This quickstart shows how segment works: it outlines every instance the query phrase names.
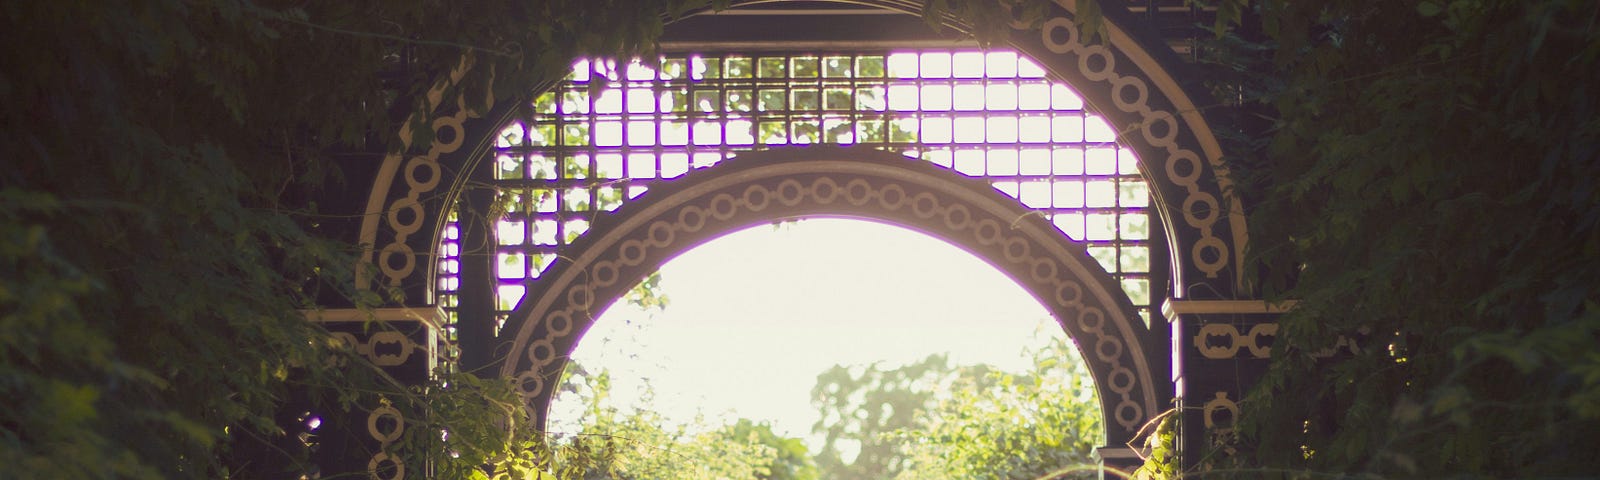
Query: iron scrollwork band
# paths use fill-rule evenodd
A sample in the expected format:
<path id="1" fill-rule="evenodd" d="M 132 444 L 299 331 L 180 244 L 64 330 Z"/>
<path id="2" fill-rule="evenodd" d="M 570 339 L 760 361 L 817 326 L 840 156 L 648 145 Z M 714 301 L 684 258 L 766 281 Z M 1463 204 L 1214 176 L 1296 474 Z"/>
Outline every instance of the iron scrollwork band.
<path id="1" fill-rule="evenodd" d="M 1201 180 L 1209 166 L 1195 149 L 1182 144 L 1179 139 L 1185 127 L 1173 111 L 1153 107 L 1150 83 L 1142 76 L 1120 74 L 1115 66 L 1118 56 L 1112 46 L 1084 43 L 1077 27 L 1070 16 L 1063 14 L 1045 20 L 1038 32 L 1043 47 L 1053 54 L 1076 59 L 1075 66 L 1078 73 L 1089 82 L 1108 84 L 1109 103 L 1121 112 L 1135 114 L 1141 120 L 1128 128 L 1137 131 L 1137 136 L 1122 134 L 1122 141 L 1141 140 L 1152 151 L 1165 152 L 1165 159 L 1146 158 L 1145 162 L 1160 162 L 1166 181 L 1185 192 L 1179 211 L 1185 225 L 1196 230 L 1199 236 L 1189 248 L 1189 263 L 1210 278 L 1216 278 L 1228 265 L 1232 254 L 1227 244 L 1213 229 L 1224 213 L 1214 186 L 1208 186 Z M 1075 85 L 1079 90 L 1092 91 L 1089 85 Z M 1015 28 L 1025 28 L 1025 24 L 1015 24 Z"/>
<path id="2" fill-rule="evenodd" d="M 1088 82 L 1073 85 L 1088 98 L 1107 99 L 1095 103 L 1138 118 L 1135 122 L 1118 126 L 1125 129 L 1121 141 L 1143 152 L 1164 152 L 1165 159 L 1147 158 L 1155 167 L 1147 169 L 1153 186 L 1183 192 L 1176 217 L 1197 236 L 1179 233 L 1179 265 L 1188 265 L 1209 278 L 1215 278 L 1240 257 L 1237 252 L 1247 237 L 1235 198 L 1222 189 L 1228 183 L 1214 138 L 1186 95 L 1154 61 L 1113 23 L 1106 24 L 1112 36 L 1108 44 L 1085 43 L 1071 17 L 1072 2 L 1066 1 L 1036 31 L 1017 23 L 1019 48 L 1037 39 L 1037 47 L 1028 49 L 1040 63 L 1055 71 L 1071 71 Z M 442 168 L 441 161 L 452 165 L 464 161 L 463 140 L 491 138 L 493 132 L 466 131 L 466 120 L 485 115 L 460 103 L 448 111 L 433 111 L 429 123 L 436 133 L 425 154 L 409 156 L 393 154 L 386 158 L 373 186 L 359 240 L 369 248 L 363 260 L 376 262 L 383 285 L 397 286 L 428 270 L 417 268 L 418 252 L 428 252 L 431 235 L 416 236 L 444 203 L 422 202 L 422 196 L 437 189 L 454 168 Z M 438 110 L 443 87 L 458 80 L 474 67 L 469 54 L 456 69 L 441 76 L 438 87 L 428 92 L 429 105 Z M 1215 230 L 1226 214 L 1233 232 L 1226 239 Z M 372 273 L 362 269 L 358 286 L 372 287 Z M 1135 75 L 1118 72 L 1119 57 L 1132 64 Z M 864 2 L 892 9 L 905 8 L 896 2 Z M 411 138 L 409 121 L 399 134 L 408 146 Z M 404 190 L 392 188 L 403 181 Z M 1196 146 L 1185 135 L 1199 140 Z M 381 236 L 379 225 L 387 227 Z"/>

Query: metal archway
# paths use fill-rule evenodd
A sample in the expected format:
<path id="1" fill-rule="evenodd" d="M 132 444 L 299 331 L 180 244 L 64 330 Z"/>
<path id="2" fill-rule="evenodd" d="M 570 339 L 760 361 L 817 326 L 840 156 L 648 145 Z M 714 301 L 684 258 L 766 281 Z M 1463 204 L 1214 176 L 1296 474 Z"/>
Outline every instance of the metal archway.
<path id="1" fill-rule="evenodd" d="M 1128 17 L 1119 15 L 1108 1 L 1102 40 L 1086 39 L 1073 23 L 1075 1 L 1058 0 L 1038 29 L 1015 24 L 1009 44 L 1046 68 L 1054 79 L 1071 84 L 1119 133 L 1119 142 L 1137 152 L 1170 248 L 1171 300 L 1175 314 L 1196 313 L 1182 301 L 1254 298 L 1242 281 L 1242 260 L 1248 237 L 1241 203 L 1229 189 L 1228 173 L 1219 143 L 1199 105 L 1206 104 L 1177 81 L 1177 64 L 1161 49 L 1160 40 L 1139 34 Z M 406 122 L 399 135 L 408 149 L 388 155 L 375 168 L 356 240 L 367 249 L 362 261 L 377 268 L 359 270 L 357 288 L 394 288 L 423 304 L 433 299 L 434 269 L 428 260 L 439 241 L 447 213 L 482 153 L 522 98 L 483 99 L 490 109 L 474 110 L 467 101 L 441 103 L 450 78 L 460 79 L 475 68 L 471 55 L 464 55 L 460 64 L 422 98 L 429 107 Z M 1154 332 L 1142 344 L 1118 343 L 1130 360 L 1122 365 L 1146 365 L 1138 371 L 1139 389 L 1163 384 L 1136 402 L 1145 418 L 1161 407 L 1174 390 L 1164 375 L 1148 375 L 1173 354 Z M 847 2 L 914 14 L 920 2 L 904 0 L 856 0 Z M 429 125 L 434 133 L 430 144 L 411 145 L 410 125 Z M 504 336 L 497 340 L 527 341 L 529 348 L 520 358 L 556 347 L 556 340 L 537 345 L 536 331 L 527 340 Z M 1118 424 L 1116 409 L 1107 413 L 1107 427 Z M 735 1 L 734 6 L 775 2 L 768 0 Z M 1087 358 L 1093 358 L 1099 346 L 1084 345 Z M 1118 438 L 1108 427 L 1108 441 Z M 540 281 L 538 289 L 556 283 Z M 1107 343 L 1106 353 L 1117 349 Z"/>
<path id="2" fill-rule="evenodd" d="M 985 183 L 921 161 L 873 149 L 814 146 L 753 152 L 659 186 L 615 212 L 599 218 L 584 237 L 572 245 L 574 254 L 553 265 L 506 323 L 495 358 L 504 358 L 498 373 L 516 379 L 527 404 L 542 420 L 570 352 L 601 311 L 670 259 L 712 238 L 751 226 L 802 216 L 842 216 L 870 219 L 914 229 L 957 245 L 1001 270 L 1037 298 L 1075 340 L 1097 383 L 1108 445 L 1119 445 L 1131 439 L 1148 418 L 1163 407 L 1157 376 L 1145 356 L 1145 325 L 1110 276 L 1077 245 L 1046 221 Z"/>
<path id="3" fill-rule="evenodd" d="M 1139 153 L 1170 243 L 1174 298 L 1230 298 L 1250 295 L 1240 282 L 1244 248 L 1249 240 L 1241 203 L 1232 191 L 1219 143 L 1195 98 L 1179 83 L 1157 45 L 1160 40 L 1138 37 L 1126 24 L 1130 22 L 1106 8 L 1103 42 L 1092 42 L 1082 36 L 1073 22 L 1075 2 L 1061 0 L 1037 29 L 1015 24 L 1010 45 L 1043 65 L 1057 79 L 1069 83 L 1120 132 L 1119 141 Z M 391 153 L 377 166 L 356 240 L 365 247 L 362 264 L 374 264 L 375 270 L 358 266 L 357 288 L 381 287 L 400 288 L 408 298 L 432 298 L 432 270 L 425 260 L 438 242 L 446 214 L 479 156 L 522 98 L 485 99 L 491 110 L 475 110 L 465 100 L 447 105 L 440 101 L 449 82 L 442 82 L 423 96 L 430 106 L 423 122 L 407 121 L 398 136 L 413 154 Z M 848 2 L 914 14 L 918 3 L 899 0 L 859 0 Z M 411 145 L 413 123 L 429 124 L 435 132 L 429 145 Z M 469 54 L 451 72 L 442 72 L 442 78 L 461 78 L 476 67 Z M 746 0 L 732 4 L 776 3 L 769 0 Z"/>

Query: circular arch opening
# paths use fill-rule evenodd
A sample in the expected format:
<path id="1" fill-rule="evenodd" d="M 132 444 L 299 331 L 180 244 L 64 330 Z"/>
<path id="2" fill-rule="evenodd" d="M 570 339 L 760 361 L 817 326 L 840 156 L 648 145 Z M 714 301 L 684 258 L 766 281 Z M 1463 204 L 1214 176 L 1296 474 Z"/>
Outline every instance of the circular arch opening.
<path id="1" fill-rule="evenodd" d="M 664 263 L 656 291 L 669 296 L 670 306 L 656 313 L 620 299 L 605 309 L 571 354 L 584 374 L 566 378 L 549 414 L 550 432 L 595 436 L 625 433 L 615 412 L 605 420 L 591 390 L 604 366 L 609 389 L 603 396 L 626 417 L 638 406 L 659 414 L 668 426 L 695 423 L 696 413 L 715 414 L 695 435 L 716 435 L 731 420 L 771 421 L 771 430 L 780 436 L 807 439 L 812 453 L 831 468 L 867 468 L 902 456 L 877 454 L 896 442 L 874 439 L 876 434 L 896 429 L 958 431 L 964 424 L 1024 430 L 1040 427 L 1061 433 L 1063 462 L 1091 464 L 1087 450 L 1105 440 L 1092 382 L 1069 338 L 1041 303 L 1003 272 L 957 245 L 905 227 L 858 218 L 808 217 L 797 222 L 749 227 L 716 237 Z M 945 418 L 958 404 L 977 409 L 983 417 Z M 622 399 L 650 394 L 642 403 Z M 812 424 L 824 420 L 822 428 L 813 435 Z M 980 424 L 999 419 L 1017 423 Z M 648 389 L 638 380 L 649 376 Z"/>

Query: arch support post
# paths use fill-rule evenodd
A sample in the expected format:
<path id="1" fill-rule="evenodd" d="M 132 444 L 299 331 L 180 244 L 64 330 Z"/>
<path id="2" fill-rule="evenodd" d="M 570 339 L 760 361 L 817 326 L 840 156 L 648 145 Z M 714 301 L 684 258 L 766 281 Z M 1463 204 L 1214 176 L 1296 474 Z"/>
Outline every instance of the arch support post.
<path id="1" fill-rule="evenodd" d="M 338 476 L 395 480 L 420 476 L 425 472 L 406 472 L 406 459 L 398 457 L 389 447 L 401 439 L 409 423 L 402 410 L 395 408 L 395 402 L 406 401 L 402 395 L 388 396 L 377 393 L 366 393 L 356 400 L 357 407 L 343 411 L 323 405 L 307 404 L 306 418 L 319 420 L 314 428 L 307 428 L 299 438 L 311 451 L 311 459 L 323 478 Z M 324 327 L 345 347 L 374 366 L 395 383 L 394 388 L 400 390 L 425 383 L 439 366 L 441 323 L 445 318 L 444 312 L 435 306 L 404 308 L 307 310 L 306 318 Z M 343 368 L 358 369 L 370 366 L 345 364 Z M 299 424 L 306 427 L 306 419 Z"/>
<path id="2" fill-rule="evenodd" d="M 1163 313 L 1171 320 L 1173 371 L 1176 404 L 1180 412 L 1176 428 L 1178 453 L 1182 471 L 1193 472 L 1231 465 L 1244 447 L 1239 441 L 1234 423 L 1241 413 L 1240 401 L 1260 379 L 1267 369 L 1278 328 L 1277 317 L 1292 305 L 1273 305 L 1261 300 L 1194 300 L 1174 298 L 1164 302 Z"/>
<path id="3" fill-rule="evenodd" d="M 495 315 L 496 297 L 494 217 L 490 214 L 496 191 L 486 188 L 479 188 L 463 192 L 459 202 L 461 241 L 460 268 L 459 272 L 460 286 L 456 292 L 458 301 L 457 310 L 456 339 L 460 347 L 459 369 L 486 377 L 493 374 L 492 368 L 497 321 Z"/>

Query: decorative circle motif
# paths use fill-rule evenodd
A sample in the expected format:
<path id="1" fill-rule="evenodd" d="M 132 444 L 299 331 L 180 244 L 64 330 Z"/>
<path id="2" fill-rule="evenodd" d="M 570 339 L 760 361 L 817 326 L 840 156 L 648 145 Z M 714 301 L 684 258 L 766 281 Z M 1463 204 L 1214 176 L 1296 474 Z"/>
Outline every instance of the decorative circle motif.
<path id="1" fill-rule="evenodd" d="M 1066 280 L 1058 284 L 1055 293 L 1055 299 L 1057 303 L 1062 306 L 1071 306 L 1079 304 L 1082 298 L 1082 288 L 1076 281 Z"/>
<path id="2" fill-rule="evenodd" d="M 622 243 L 619 248 L 619 255 L 618 259 L 623 263 L 630 266 L 637 266 L 645 260 L 646 250 L 641 241 L 630 239 Z"/>
<path id="3" fill-rule="evenodd" d="M 545 323 L 549 335 L 556 337 L 562 337 L 571 334 L 574 323 L 571 318 L 571 315 L 565 311 L 556 311 L 547 316 Z"/>
<path id="4" fill-rule="evenodd" d="M 544 384 L 544 380 L 537 370 L 529 369 L 518 373 L 515 378 L 515 383 L 521 395 L 526 398 L 536 395 L 543 391 Z"/>
<path id="5" fill-rule="evenodd" d="M 1116 78 L 1111 81 L 1113 86 L 1111 97 L 1114 105 L 1119 109 L 1125 112 L 1136 112 L 1146 108 L 1148 92 L 1146 84 L 1141 78 L 1129 75 Z M 1132 88 L 1134 95 L 1133 100 L 1125 100 L 1125 88 Z"/>
<path id="6" fill-rule="evenodd" d="M 1128 394 L 1137 382 L 1132 371 L 1124 366 L 1118 365 L 1111 370 L 1108 378 L 1107 385 L 1113 392 L 1120 394 Z"/>
<path id="7" fill-rule="evenodd" d="M 1078 324 L 1083 331 L 1091 333 L 1100 334 L 1104 323 L 1104 313 L 1097 307 L 1091 306 L 1087 306 L 1078 314 Z"/>
<path id="8" fill-rule="evenodd" d="M 461 146 L 465 139 L 464 130 L 462 126 L 465 115 L 440 116 L 434 120 L 433 125 L 435 142 L 430 149 L 430 153 L 441 153 L 454 152 Z M 448 139 L 443 143 L 439 143 L 438 139 Z"/>
<path id="9" fill-rule="evenodd" d="M 885 186 L 880 190 L 878 195 L 879 205 L 889 210 L 899 210 L 904 204 L 906 200 L 906 193 L 902 187 L 897 184 L 890 184 Z"/>
<path id="10" fill-rule="evenodd" d="M 409 188 L 416 190 L 426 190 L 430 191 L 436 188 L 441 178 L 440 165 L 428 157 L 416 156 L 407 162 L 405 179 Z M 426 179 L 419 179 L 417 175 L 418 170 L 428 172 Z"/>
<path id="11" fill-rule="evenodd" d="M 420 229 L 425 213 L 423 206 L 415 198 L 407 197 L 396 201 L 387 212 L 388 222 L 396 232 L 408 235 L 415 233 Z M 407 217 L 409 221 L 401 222 L 400 212 L 410 213 Z"/>
<path id="12" fill-rule="evenodd" d="M 736 199 L 732 195 L 725 193 L 721 193 L 714 196 L 709 205 L 711 216 L 719 220 L 726 220 L 732 217 L 737 211 Z"/>
<path id="13" fill-rule="evenodd" d="M 663 221 L 652 222 L 647 232 L 647 237 L 651 245 L 658 248 L 669 246 L 675 241 L 675 233 L 671 224 Z"/>
<path id="14" fill-rule="evenodd" d="M 618 278 L 618 269 L 615 263 L 608 260 L 597 262 L 593 268 L 593 277 L 595 286 L 603 288 L 615 284 Z"/>
<path id="15" fill-rule="evenodd" d="M 1113 54 L 1103 45 L 1088 45 L 1083 48 L 1079 61 L 1080 72 L 1089 80 L 1098 82 L 1107 80 L 1114 74 L 1115 62 Z M 1093 69 L 1092 59 L 1099 58 L 1103 68 L 1099 70 Z"/>
<path id="16" fill-rule="evenodd" d="M 1054 278 L 1058 272 L 1058 268 L 1052 259 L 1046 257 L 1042 257 L 1034 260 L 1032 267 L 1030 271 L 1033 280 L 1037 282 L 1046 282 Z"/>
<path id="17" fill-rule="evenodd" d="M 1156 110 L 1145 116 L 1141 125 L 1141 133 L 1146 142 L 1159 148 L 1167 148 L 1175 145 L 1179 131 L 1179 127 L 1175 116 L 1169 112 Z M 1156 132 L 1158 125 L 1160 133 Z"/>
<path id="18" fill-rule="evenodd" d="M 992 245 L 999 241 L 1002 231 L 999 222 L 989 218 L 985 218 L 977 222 L 975 233 L 978 241 L 985 246 Z"/>
<path id="19" fill-rule="evenodd" d="M 1200 238 L 1194 245 L 1192 255 L 1198 269 L 1214 276 L 1218 272 L 1226 265 L 1227 255 L 1226 248 L 1221 239 L 1214 236 Z"/>
<path id="20" fill-rule="evenodd" d="M 696 206 L 689 205 L 684 207 L 679 211 L 677 224 L 683 229 L 688 232 L 697 232 L 703 228 L 706 222 L 706 215 L 704 210 Z"/>
<path id="21" fill-rule="evenodd" d="M 1113 337 L 1106 336 L 1097 338 L 1095 350 L 1097 358 L 1109 361 L 1118 357 L 1122 354 L 1124 347 L 1122 342 Z"/>
<path id="22" fill-rule="evenodd" d="M 1197 192 L 1186 197 L 1181 210 L 1188 224 L 1201 228 L 1209 228 L 1218 219 L 1219 211 L 1217 200 L 1210 194 L 1206 192 Z"/>
<path id="23" fill-rule="evenodd" d="M 528 359 L 535 364 L 541 366 L 550 364 L 554 360 L 556 353 L 552 338 L 547 337 L 533 341 L 528 348 Z"/>
<path id="24" fill-rule="evenodd" d="M 594 297 L 592 289 L 587 284 L 577 284 L 567 291 L 567 300 L 569 304 L 581 310 L 590 310 L 593 304 Z"/>
<path id="25" fill-rule="evenodd" d="M 864 205 L 871 200 L 872 188 L 864 179 L 858 178 L 848 181 L 843 192 L 847 201 L 853 205 L 860 206 Z"/>
<path id="26" fill-rule="evenodd" d="M 1054 17 L 1043 23 L 1040 30 L 1042 43 L 1048 51 L 1058 54 L 1067 54 L 1078 47 L 1078 32 L 1072 20 L 1065 17 Z M 1062 41 L 1057 42 L 1056 35 L 1057 30 L 1065 32 L 1066 38 Z"/>
<path id="27" fill-rule="evenodd" d="M 1005 241 L 1003 253 L 1008 261 L 1013 262 L 1020 262 L 1030 255 L 1031 246 L 1024 239 L 1016 237 L 1011 237 Z"/>
<path id="28" fill-rule="evenodd" d="M 926 219 L 938 214 L 940 207 L 938 200 L 930 193 L 926 192 L 922 192 L 913 197 L 912 202 L 912 213 L 921 218 Z"/>
<path id="29" fill-rule="evenodd" d="M 779 202 L 790 207 L 797 205 L 804 199 L 805 187 L 799 182 L 793 179 L 785 179 L 778 184 L 777 190 L 777 194 Z"/>
<path id="30" fill-rule="evenodd" d="M 369 478 L 381 480 L 403 480 L 405 477 L 405 463 L 397 459 L 386 452 L 379 452 L 370 459 L 368 466 L 368 470 Z M 386 462 L 390 466 L 384 470 L 392 469 L 394 475 L 387 478 L 380 476 L 380 469 Z"/>
<path id="31" fill-rule="evenodd" d="M 1215 393 L 1215 398 L 1205 403 L 1202 407 L 1203 424 L 1208 430 L 1220 427 L 1229 428 L 1237 418 L 1240 412 L 1237 402 L 1229 399 L 1227 393 L 1219 391 Z M 1227 412 L 1219 418 L 1219 413 Z"/>
<path id="32" fill-rule="evenodd" d="M 1131 401 L 1124 401 L 1117 404 L 1114 415 L 1119 425 L 1125 426 L 1123 427 L 1131 430 L 1131 426 L 1138 425 L 1143 418 L 1143 410 L 1139 405 Z"/>
<path id="33" fill-rule="evenodd" d="M 971 221 L 971 213 L 965 205 L 955 204 L 944 210 L 944 221 L 946 226 L 954 230 L 965 230 Z"/>
<path id="34" fill-rule="evenodd" d="M 1166 167 L 1166 172 L 1170 181 L 1177 185 L 1186 187 L 1195 186 L 1201 174 L 1201 165 L 1197 154 L 1189 150 L 1176 150 L 1169 155 Z M 1178 172 L 1181 168 L 1189 173 L 1180 175 Z"/>
<path id="35" fill-rule="evenodd" d="M 766 187 L 759 185 L 751 185 L 744 190 L 743 197 L 743 201 L 751 211 L 760 211 L 764 210 L 770 205 L 771 195 L 769 191 Z"/>
<path id="36" fill-rule="evenodd" d="M 385 404 L 369 412 L 367 423 L 368 433 L 374 439 L 385 444 L 391 443 L 399 439 L 405 430 L 405 419 L 399 410 L 390 405 Z M 392 419 L 395 426 L 391 431 L 385 432 L 380 430 L 379 421 L 385 418 Z"/>
<path id="37" fill-rule="evenodd" d="M 389 278 L 403 278 L 410 275 L 415 268 L 415 255 L 404 243 L 390 243 L 381 251 L 377 263 L 380 270 Z M 399 267 L 393 266 L 393 261 L 397 258 L 402 261 Z"/>
<path id="38" fill-rule="evenodd" d="M 832 203 L 839 193 L 839 189 L 837 184 L 832 178 L 826 177 L 820 177 L 812 182 L 812 193 L 816 201 L 823 204 Z"/>

